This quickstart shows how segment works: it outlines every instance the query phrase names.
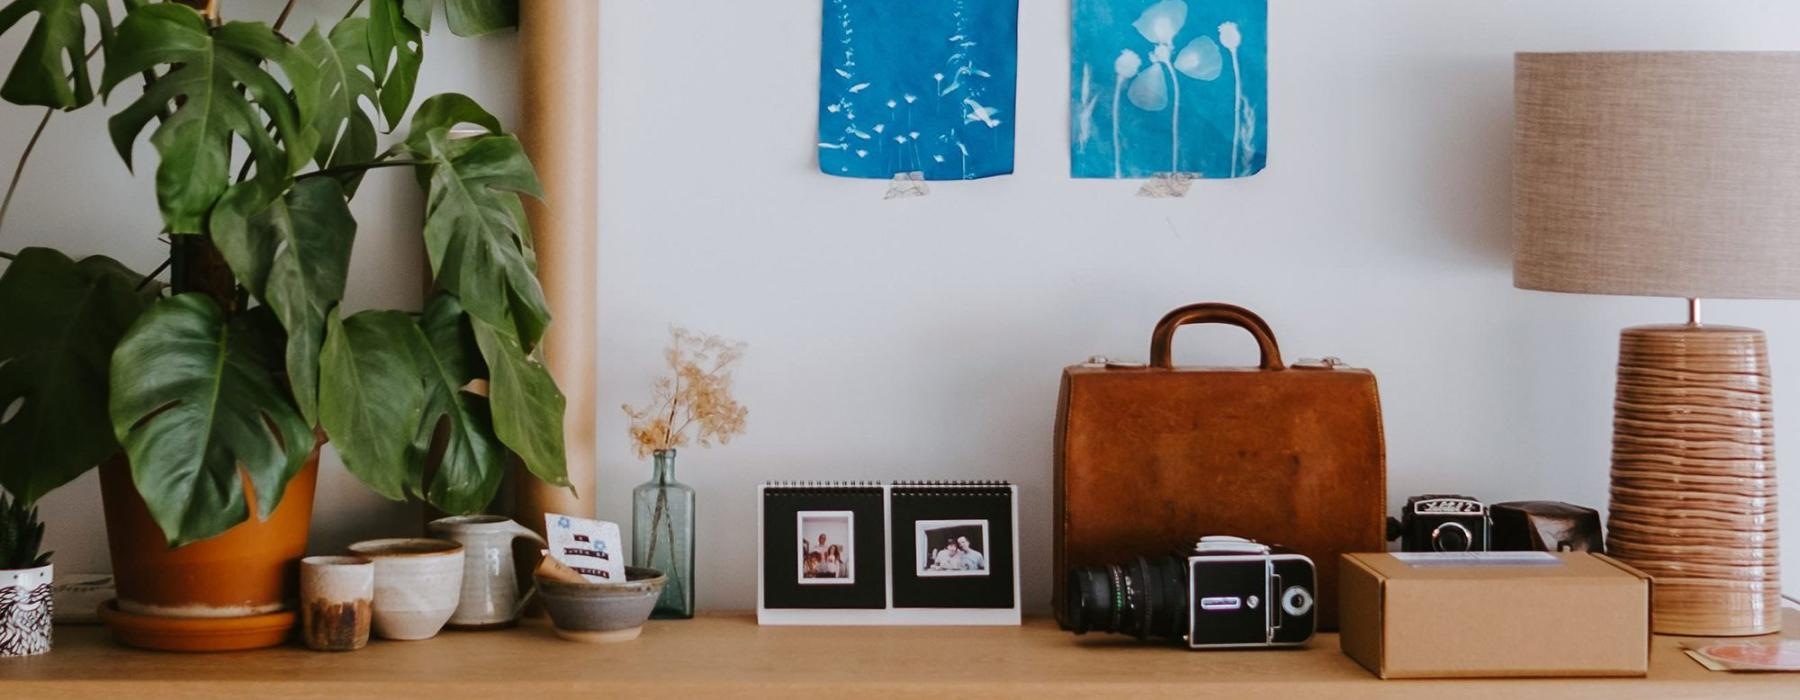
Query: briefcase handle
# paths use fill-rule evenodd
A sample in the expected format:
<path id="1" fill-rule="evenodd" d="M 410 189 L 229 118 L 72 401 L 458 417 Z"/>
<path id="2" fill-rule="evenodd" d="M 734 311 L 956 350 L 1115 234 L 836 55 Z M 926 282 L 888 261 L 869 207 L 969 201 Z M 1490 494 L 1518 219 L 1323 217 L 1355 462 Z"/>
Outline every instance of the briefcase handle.
<path id="1" fill-rule="evenodd" d="M 1246 330 L 1255 338 L 1260 350 L 1260 368 L 1264 370 L 1280 370 L 1284 368 L 1273 332 L 1263 319 L 1245 308 L 1223 303 L 1197 303 L 1178 308 L 1165 315 L 1156 325 L 1151 342 L 1150 367 L 1172 369 L 1171 345 L 1176 330 L 1183 325 L 1205 323 L 1217 323 L 1235 326 Z"/>

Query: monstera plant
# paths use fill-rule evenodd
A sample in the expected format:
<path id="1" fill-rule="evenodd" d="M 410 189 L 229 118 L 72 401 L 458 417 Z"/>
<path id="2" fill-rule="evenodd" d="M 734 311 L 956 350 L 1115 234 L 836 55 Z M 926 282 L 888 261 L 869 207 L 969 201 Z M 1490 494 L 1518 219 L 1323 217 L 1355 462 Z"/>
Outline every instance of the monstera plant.
<path id="1" fill-rule="evenodd" d="M 273 24 L 230 17 L 217 0 L 9 0 L 0 11 L 0 33 L 30 31 L 0 90 L 7 103 L 45 107 L 44 118 L 106 102 L 109 137 L 128 168 L 141 138 L 155 147 L 153 217 L 145 194 L 144 227 L 121 235 L 162 236 L 170 253 L 163 266 L 145 274 L 106 257 L 35 248 L 0 253 L 7 265 L 0 277 L 0 486 L 27 504 L 118 453 L 127 459 L 132 483 L 170 546 L 203 540 L 273 511 L 323 439 L 333 444 L 350 472 L 378 494 L 395 499 L 418 497 L 449 513 L 477 512 L 491 501 L 513 456 L 547 483 L 566 484 L 562 431 L 563 398 L 535 352 L 551 318 L 539 283 L 521 196 L 540 196 L 539 183 L 519 141 L 470 97 L 445 93 L 413 104 L 433 0 L 341 0 L 342 20 L 294 35 L 283 28 L 297 0 L 288 0 Z M 411 169 L 426 197 L 422 233 L 435 288 L 421 311 L 371 310 L 350 314 L 341 308 L 357 224 L 348 206 L 362 179 L 388 167 Z M 513 25 L 517 0 L 444 0 L 446 25 L 456 35 L 481 34 Z"/>

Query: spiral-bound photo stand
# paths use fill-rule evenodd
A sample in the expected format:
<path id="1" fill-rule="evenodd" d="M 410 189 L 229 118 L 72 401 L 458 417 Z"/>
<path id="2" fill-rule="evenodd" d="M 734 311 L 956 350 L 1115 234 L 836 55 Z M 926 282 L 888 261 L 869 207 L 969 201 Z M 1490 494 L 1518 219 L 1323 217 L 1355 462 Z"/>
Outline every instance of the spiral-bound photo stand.
<path id="1" fill-rule="evenodd" d="M 1021 618 L 1017 487 L 1005 481 L 771 482 L 758 487 L 758 623 L 765 625 L 1020 625 Z M 827 586 L 809 578 L 806 557 L 816 553 L 824 557 L 812 570 L 854 576 L 854 583 Z M 811 522 L 837 523 L 853 520 L 854 528 L 806 529 Z M 920 542 L 919 537 L 942 538 L 944 542 Z"/>

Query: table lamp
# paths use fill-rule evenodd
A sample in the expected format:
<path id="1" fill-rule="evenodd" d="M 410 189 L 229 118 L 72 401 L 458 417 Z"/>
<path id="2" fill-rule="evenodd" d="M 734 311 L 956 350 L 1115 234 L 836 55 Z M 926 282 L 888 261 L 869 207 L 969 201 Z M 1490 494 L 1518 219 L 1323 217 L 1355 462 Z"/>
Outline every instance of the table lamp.
<path id="1" fill-rule="evenodd" d="M 1800 53 L 1730 52 L 1519 53 L 1515 58 L 1514 283 L 1517 288 L 1574 293 L 1655 296 L 1687 299 L 1688 323 L 1631 327 L 1621 333 L 1606 543 L 1610 554 L 1652 576 L 1655 632 L 1720 637 L 1778 632 L 1780 608 L 1776 479 L 1770 373 L 1764 335 L 1760 330 L 1702 324 L 1700 298 L 1800 298 Z"/>

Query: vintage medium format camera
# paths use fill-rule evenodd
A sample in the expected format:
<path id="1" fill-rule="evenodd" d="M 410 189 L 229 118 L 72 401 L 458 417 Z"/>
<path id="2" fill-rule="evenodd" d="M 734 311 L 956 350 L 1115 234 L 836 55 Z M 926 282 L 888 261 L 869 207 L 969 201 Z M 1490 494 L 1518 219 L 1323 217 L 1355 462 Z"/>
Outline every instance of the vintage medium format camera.
<path id="1" fill-rule="evenodd" d="M 1202 537 L 1189 556 L 1139 557 L 1123 563 L 1072 569 L 1069 577 L 1065 620 L 1076 635 L 1092 631 L 1132 635 L 1141 640 L 1152 638 L 1184 641 L 1191 649 L 1300 646 L 1313 636 L 1316 624 L 1316 576 L 1313 562 L 1303 555 L 1282 551 L 1240 537 Z"/>
<path id="2" fill-rule="evenodd" d="M 1459 552 L 1488 551 L 1490 547 L 1490 523 L 1487 505 L 1476 499 L 1457 495 L 1423 495 L 1409 498 L 1400 519 L 1388 518 L 1388 540 L 1400 539 L 1403 552 Z"/>
<path id="3" fill-rule="evenodd" d="M 1493 504 L 1490 509 L 1492 525 L 1492 550 L 1499 551 L 1593 552 L 1605 554 L 1606 549 L 1600 514 L 1594 509 L 1569 503 L 1546 501 L 1516 501 Z"/>

